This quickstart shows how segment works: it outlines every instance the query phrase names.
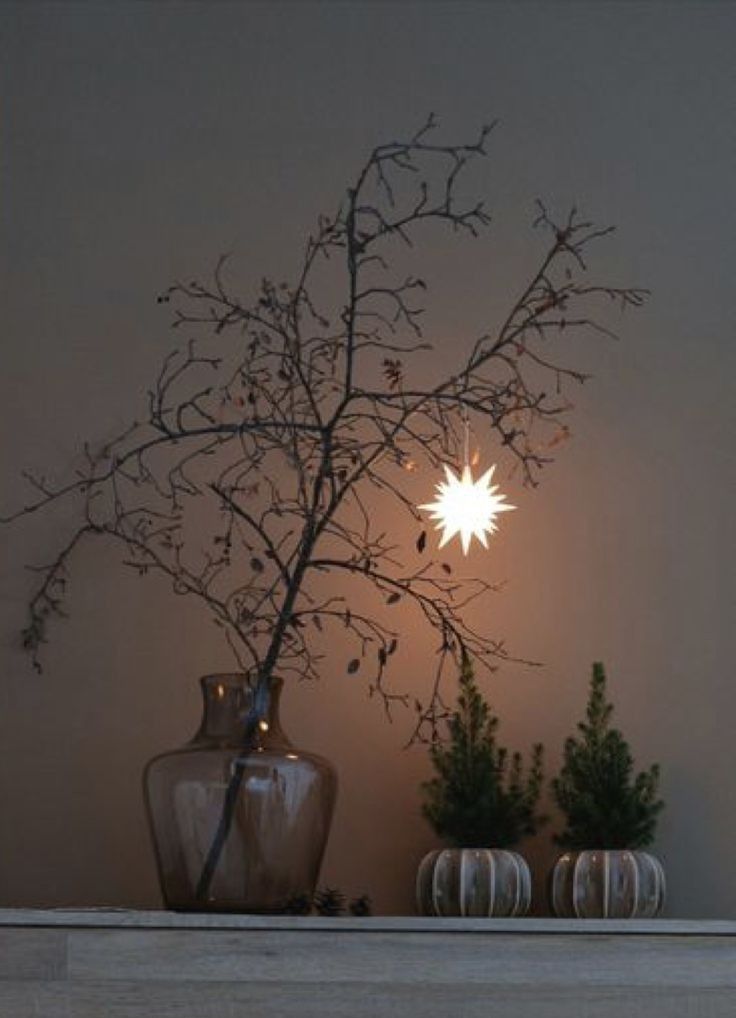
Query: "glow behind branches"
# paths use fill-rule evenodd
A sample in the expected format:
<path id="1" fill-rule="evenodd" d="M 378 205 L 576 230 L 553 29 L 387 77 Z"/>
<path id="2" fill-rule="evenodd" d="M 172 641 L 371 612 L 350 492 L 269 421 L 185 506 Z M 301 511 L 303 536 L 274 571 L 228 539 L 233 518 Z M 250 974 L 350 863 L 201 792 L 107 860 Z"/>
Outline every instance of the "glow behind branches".
<path id="1" fill-rule="evenodd" d="M 456 534 L 460 535 L 463 551 L 467 555 L 472 537 L 476 537 L 484 548 L 488 548 L 486 535 L 494 533 L 498 529 L 495 520 L 498 513 L 511 510 L 517 507 L 505 503 L 506 495 L 498 494 L 498 486 L 491 484 L 495 466 L 491 466 L 477 481 L 473 481 L 470 465 L 466 464 L 460 477 L 454 474 L 451 468 L 445 465 L 446 482 L 441 481 L 436 485 L 437 499 L 434 503 L 419 505 L 420 509 L 430 511 L 432 519 L 438 521 L 435 529 L 444 531 L 439 547 L 444 547 Z"/>

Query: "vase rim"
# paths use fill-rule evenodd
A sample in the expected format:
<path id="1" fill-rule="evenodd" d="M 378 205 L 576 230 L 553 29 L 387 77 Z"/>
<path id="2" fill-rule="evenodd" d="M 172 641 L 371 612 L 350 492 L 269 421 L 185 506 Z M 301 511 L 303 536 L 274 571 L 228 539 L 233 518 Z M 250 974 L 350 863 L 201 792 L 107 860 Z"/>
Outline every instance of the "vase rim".
<path id="1" fill-rule="evenodd" d="M 201 677 L 200 683 L 204 688 L 219 685 L 249 689 L 255 688 L 250 684 L 248 673 L 244 672 L 213 672 Z M 270 681 L 272 688 L 277 689 L 283 686 L 283 679 L 272 674 Z"/>
<path id="2" fill-rule="evenodd" d="M 200 678 L 200 683 L 205 689 L 220 685 L 231 688 L 236 687 L 238 688 L 247 685 L 247 677 L 245 673 L 231 672 L 222 672 L 220 673 L 210 673 Z"/>
<path id="3" fill-rule="evenodd" d="M 566 849 L 560 854 L 565 855 L 569 855 L 587 853 L 637 853 L 652 854 L 649 848 L 603 848 L 597 847 L 595 848 L 573 849 Z"/>

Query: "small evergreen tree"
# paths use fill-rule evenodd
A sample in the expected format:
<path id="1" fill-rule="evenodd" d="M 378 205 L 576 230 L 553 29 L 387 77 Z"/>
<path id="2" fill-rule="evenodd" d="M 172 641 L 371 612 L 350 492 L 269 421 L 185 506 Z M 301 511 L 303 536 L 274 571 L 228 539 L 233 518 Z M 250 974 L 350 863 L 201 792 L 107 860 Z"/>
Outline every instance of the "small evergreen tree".
<path id="1" fill-rule="evenodd" d="M 620 731 L 610 727 L 613 705 L 606 700 L 606 678 L 603 664 L 597 661 L 593 666 L 586 716 L 587 720 L 578 724 L 580 737 L 569 737 L 565 743 L 562 768 L 558 777 L 552 781 L 553 795 L 566 820 L 566 828 L 554 840 L 567 850 L 599 849 L 634 849 L 646 847 L 653 841 L 658 816 L 665 804 L 658 797 L 659 766 L 655 765 L 633 777 L 634 761 L 628 745 Z"/>
<path id="2" fill-rule="evenodd" d="M 533 834 L 545 818 L 535 813 L 542 786 L 542 764 L 543 748 L 540 743 L 533 747 L 528 775 L 524 776 L 521 753 L 510 754 L 496 743 L 497 717 L 493 714 L 476 686 L 469 656 L 463 655 L 459 680 L 460 690 L 456 709 L 448 723 L 449 743 L 434 742 L 429 752 L 437 776 L 422 785 L 425 796 L 422 813 L 440 837 L 457 847 L 487 847 L 506 848 L 514 845 L 524 836 Z"/>

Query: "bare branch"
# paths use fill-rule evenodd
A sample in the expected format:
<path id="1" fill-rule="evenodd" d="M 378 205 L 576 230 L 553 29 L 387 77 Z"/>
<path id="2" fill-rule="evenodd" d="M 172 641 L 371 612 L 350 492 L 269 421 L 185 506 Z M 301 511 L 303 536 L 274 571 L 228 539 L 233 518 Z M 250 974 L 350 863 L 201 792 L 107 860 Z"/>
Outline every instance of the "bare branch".
<path id="1" fill-rule="evenodd" d="M 377 524 L 375 503 L 387 497 L 417 524 L 422 518 L 403 482 L 420 461 L 435 467 L 462 457 L 462 420 L 506 450 L 530 486 L 569 432 L 565 419 L 572 405 L 566 390 L 588 378 L 565 354 L 567 337 L 614 335 L 600 308 L 639 308 L 648 291 L 589 279 L 589 252 L 612 233 L 572 211 L 559 223 L 540 201 L 537 206 L 538 263 L 499 322 L 458 348 L 457 368 L 431 385 L 416 384 L 413 366 L 432 349 L 422 336 L 426 281 L 393 268 L 396 240 L 411 251 L 425 222 L 473 238 L 491 222 L 483 203 L 466 199 L 466 168 L 485 156 L 491 124 L 466 145 L 436 143 L 436 120 L 431 116 L 411 137 L 375 147 L 332 215 L 321 215 L 306 242 L 295 283 L 262 280 L 253 300 L 245 300 L 231 285 L 227 256 L 220 258 L 209 281 L 175 282 L 158 299 L 173 308 L 173 326 L 192 335 L 165 357 L 140 418 L 110 443 L 83 446 L 80 469 L 58 486 L 44 476 L 25 474 L 32 495 L 24 506 L 0 518 L 8 523 L 65 499 L 76 500 L 82 521 L 52 563 L 41 567 L 24 639 L 36 665 L 51 616 L 62 615 L 68 562 L 87 534 L 109 537 L 125 548 L 124 562 L 141 574 L 165 574 L 176 593 L 200 599 L 245 671 L 266 692 L 273 673 L 316 678 L 325 629 L 340 625 L 355 643 L 357 668 L 388 712 L 409 698 L 389 681 L 398 635 L 381 614 L 352 611 L 343 594 L 325 593 L 325 573 L 367 580 L 385 608 L 405 601 L 437 638 L 437 668 L 426 697 L 416 701 L 414 738 L 431 738 L 446 710 L 441 692 L 449 661 L 465 652 L 492 668 L 510 657 L 501 638 L 473 631 L 466 619 L 469 603 L 498 588 L 485 580 L 455 577 L 447 563 L 428 562 L 414 569 Z M 416 549 L 425 552 L 426 532 Z"/>

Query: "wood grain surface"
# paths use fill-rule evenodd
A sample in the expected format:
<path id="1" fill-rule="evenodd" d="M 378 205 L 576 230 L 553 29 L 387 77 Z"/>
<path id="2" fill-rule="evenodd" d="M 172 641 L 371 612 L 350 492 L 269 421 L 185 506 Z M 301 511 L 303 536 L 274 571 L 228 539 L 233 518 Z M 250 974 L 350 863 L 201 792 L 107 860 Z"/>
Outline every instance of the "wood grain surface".
<path id="1" fill-rule="evenodd" d="M 333 920 L 237 916 L 183 916 L 159 913 L 0 910 L 0 1018 L 290 1018 L 389 1018 L 615 1018 L 736 1018 L 736 923 L 666 921 L 622 924 L 550 920 L 482 921 L 387 918 Z"/>

